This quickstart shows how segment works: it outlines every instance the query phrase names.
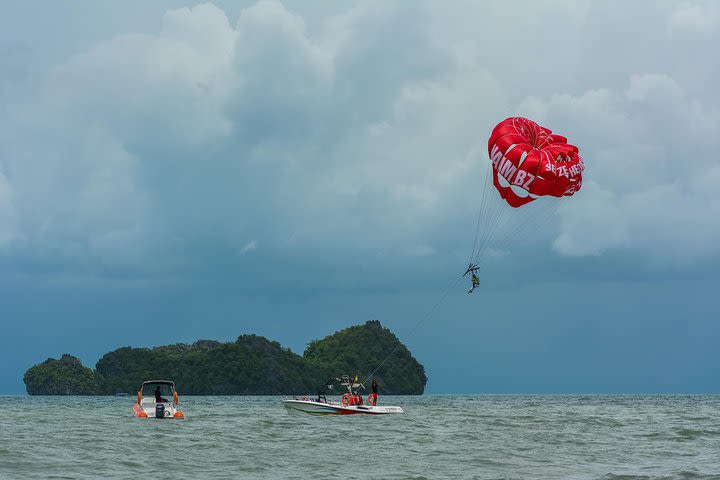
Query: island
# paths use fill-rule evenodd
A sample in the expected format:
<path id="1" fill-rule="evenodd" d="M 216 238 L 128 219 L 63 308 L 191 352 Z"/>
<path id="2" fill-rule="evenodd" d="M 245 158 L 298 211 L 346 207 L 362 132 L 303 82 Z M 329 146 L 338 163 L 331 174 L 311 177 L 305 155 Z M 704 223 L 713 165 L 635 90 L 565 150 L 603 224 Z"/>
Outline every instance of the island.
<path id="1" fill-rule="evenodd" d="M 23 377 L 29 395 L 104 395 L 120 393 L 133 394 L 143 381 L 151 379 L 172 379 L 181 393 L 187 395 L 285 395 L 314 393 L 333 377 L 344 374 L 357 375 L 361 381 L 372 374 L 383 394 L 419 395 L 423 393 L 427 380 L 424 368 L 392 332 L 377 320 L 369 320 L 365 324 L 348 327 L 322 339 L 310 341 L 302 356 L 272 340 L 256 335 L 240 335 L 235 342 L 222 342 L 211 340 L 200 340 L 192 344 L 178 344 L 149 348 L 122 347 L 106 354 L 96 363 L 94 370 L 82 365 L 79 359 L 67 354 L 58 359 L 51 358 L 28 369 Z"/>

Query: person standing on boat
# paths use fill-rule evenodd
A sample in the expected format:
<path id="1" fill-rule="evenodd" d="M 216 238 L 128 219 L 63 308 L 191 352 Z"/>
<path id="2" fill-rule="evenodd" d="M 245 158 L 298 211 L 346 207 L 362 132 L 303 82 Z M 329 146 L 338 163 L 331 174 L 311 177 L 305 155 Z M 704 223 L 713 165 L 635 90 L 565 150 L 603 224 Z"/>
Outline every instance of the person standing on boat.
<path id="1" fill-rule="evenodd" d="M 372 391 L 370 395 L 368 397 L 368 401 L 370 405 L 376 405 L 378 400 L 378 385 L 376 380 L 373 380 L 372 383 L 371 387 Z"/>
<path id="2" fill-rule="evenodd" d="M 351 404 L 354 405 L 362 405 L 362 397 L 358 390 L 354 388 L 351 388 L 352 393 L 351 396 Z M 357 381 L 357 376 L 356 379 Z"/>

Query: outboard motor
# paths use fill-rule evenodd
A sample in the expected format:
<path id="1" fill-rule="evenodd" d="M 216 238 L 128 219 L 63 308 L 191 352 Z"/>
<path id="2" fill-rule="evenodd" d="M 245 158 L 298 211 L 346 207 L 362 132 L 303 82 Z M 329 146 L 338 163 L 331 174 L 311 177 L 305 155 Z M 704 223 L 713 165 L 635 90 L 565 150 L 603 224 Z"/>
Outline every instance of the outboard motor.
<path id="1" fill-rule="evenodd" d="M 155 417 L 158 418 L 165 418 L 165 408 L 164 404 L 160 403 L 156 403 L 155 413 Z"/>

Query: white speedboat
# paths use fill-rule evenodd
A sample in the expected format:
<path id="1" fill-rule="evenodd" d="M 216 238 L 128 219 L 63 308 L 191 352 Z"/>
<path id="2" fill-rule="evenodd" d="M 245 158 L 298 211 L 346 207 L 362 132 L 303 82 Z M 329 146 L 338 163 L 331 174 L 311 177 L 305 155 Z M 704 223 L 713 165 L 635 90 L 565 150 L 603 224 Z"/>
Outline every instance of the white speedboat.
<path id="1" fill-rule="evenodd" d="M 152 380 L 144 382 L 138 391 L 137 397 L 137 401 L 132 409 L 133 415 L 137 418 L 143 418 L 180 419 L 184 418 L 184 414 L 176 408 L 179 402 L 177 390 L 176 392 L 174 382 L 165 380 Z"/>
<path id="2" fill-rule="evenodd" d="M 362 397 L 358 392 L 360 388 L 365 388 L 362 384 L 352 380 L 346 375 L 341 378 L 333 379 L 326 384 L 316 397 L 295 397 L 291 399 L 284 399 L 283 403 L 288 410 L 304 412 L 313 415 L 351 415 L 355 414 L 378 415 L 404 413 L 403 409 L 398 406 L 377 405 L 377 395 L 371 394 L 368 398 L 372 404 L 364 404 Z M 328 389 L 332 389 L 335 381 L 348 389 L 342 396 L 341 402 L 328 401 L 324 393 Z"/>
<path id="3" fill-rule="evenodd" d="M 287 409 L 299 411 L 314 415 L 346 415 L 359 414 L 378 415 L 398 413 L 404 413 L 402 408 L 398 406 L 368 405 L 343 405 L 342 403 L 307 397 L 302 398 L 296 397 L 296 398 L 283 400 L 283 403 Z"/>

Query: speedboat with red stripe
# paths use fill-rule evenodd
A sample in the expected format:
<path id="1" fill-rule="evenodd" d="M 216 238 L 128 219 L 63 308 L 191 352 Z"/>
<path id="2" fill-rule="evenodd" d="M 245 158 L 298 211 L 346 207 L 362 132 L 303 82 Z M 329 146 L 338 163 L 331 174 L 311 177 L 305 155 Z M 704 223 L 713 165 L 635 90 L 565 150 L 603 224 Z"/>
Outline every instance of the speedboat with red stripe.
<path id="1" fill-rule="evenodd" d="M 364 403 L 363 397 L 358 393 L 361 388 L 365 388 L 363 384 L 358 382 L 356 376 L 354 382 L 349 376 L 345 375 L 340 378 L 334 378 L 327 382 L 316 397 L 295 397 L 291 399 L 284 399 L 283 403 L 289 411 L 298 411 L 318 416 L 327 415 L 353 415 L 357 414 L 372 415 L 380 415 L 404 413 L 403 409 L 399 406 L 378 405 L 378 395 L 374 392 L 367 396 L 368 404 Z M 340 402 L 327 400 L 325 392 L 333 387 L 336 382 L 347 390 L 342 396 Z"/>

